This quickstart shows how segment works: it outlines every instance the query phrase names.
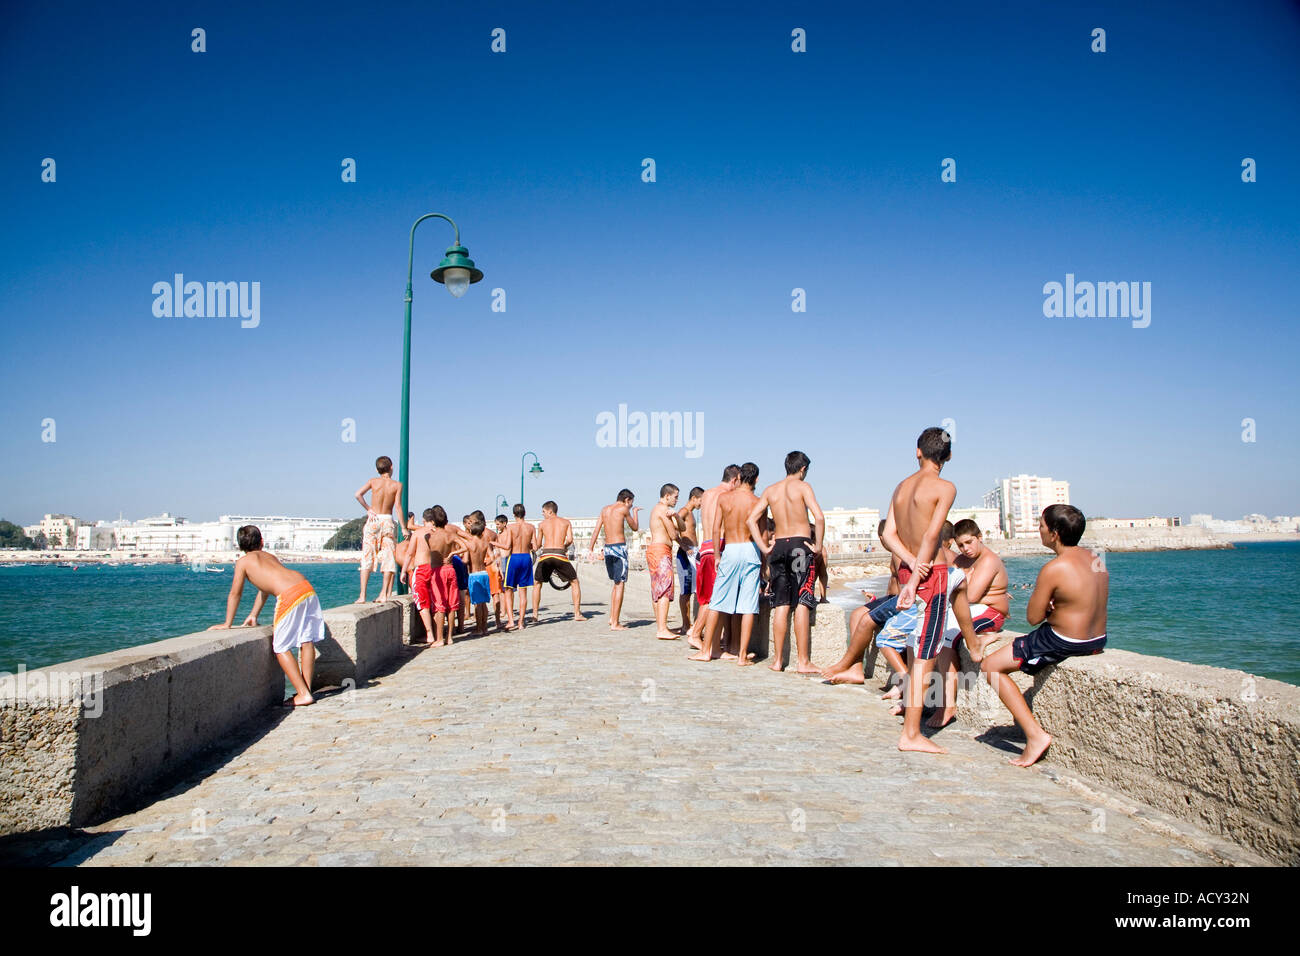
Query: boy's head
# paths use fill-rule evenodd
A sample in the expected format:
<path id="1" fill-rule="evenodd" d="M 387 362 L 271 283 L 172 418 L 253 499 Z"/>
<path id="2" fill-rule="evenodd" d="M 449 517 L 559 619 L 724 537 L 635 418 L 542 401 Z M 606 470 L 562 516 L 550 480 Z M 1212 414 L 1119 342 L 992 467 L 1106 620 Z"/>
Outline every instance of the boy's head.
<path id="1" fill-rule="evenodd" d="M 785 470 L 787 475 L 796 475 L 803 471 L 806 475 L 806 470 L 810 464 L 810 460 L 807 455 L 800 451 L 792 451 L 785 457 Z"/>
<path id="2" fill-rule="evenodd" d="M 376 459 L 375 466 L 378 473 L 385 476 L 391 476 L 392 470 L 392 460 L 387 456 L 381 456 Z"/>
<path id="3" fill-rule="evenodd" d="M 759 474 L 759 468 L 754 462 L 747 462 L 739 468 L 739 480 L 740 484 L 749 486 L 751 490 L 755 488 Z"/>
<path id="4" fill-rule="evenodd" d="M 967 518 L 958 521 L 954 527 L 954 542 L 957 548 L 966 558 L 973 559 L 979 557 L 983 549 L 982 534 L 977 523 L 971 519 Z"/>
<path id="5" fill-rule="evenodd" d="M 435 527 L 442 528 L 446 526 L 448 522 L 448 517 L 444 509 L 441 505 L 437 505 L 430 509 L 431 515 L 431 519 Z"/>
<path id="6" fill-rule="evenodd" d="M 917 451 L 920 459 L 931 461 L 940 467 L 951 459 L 951 437 L 945 429 L 938 427 L 929 427 L 922 432 L 917 441 Z"/>
<path id="7" fill-rule="evenodd" d="M 946 548 L 953 539 L 955 534 L 953 522 L 945 521 L 941 530 L 940 546 Z"/>
<path id="8" fill-rule="evenodd" d="M 623 488 L 625 489 L 620 490 L 615 501 L 622 503 L 626 503 L 630 505 L 635 496 L 629 489 Z"/>
<path id="9" fill-rule="evenodd" d="M 499 514 L 493 519 L 499 529 L 505 527 L 508 523 L 508 518 L 503 514 Z"/>
<path id="10" fill-rule="evenodd" d="M 467 526 L 472 519 L 472 515 L 467 514 L 462 516 L 462 525 Z"/>
<path id="11" fill-rule="evenodd" d="M 263 546 L 262 538 L 258 527 L 254 525 L 246 525 L 240 527 L 237 532 L 237 540 L 239 549 L 243 552 L 247 553 L 261 550 Z"/>
<path id="12" fill-rule="evenodd" d="M 480 517 L 471 516 L 467 524 L 469 533 L 474 536 L 479 537 L 483 534 L 486 526 L 484 520 Z"/>
<path id="13" fill-rule="evenodd" d="M 526 512 L 525 506 L 521 503 L 517 503 L 512 510 L 513 515 L 518 519 L 524 519 Z"/>
<path id="14" fill-rule="evenodd" d="M 879 539 L 883 538 L 883 533 L 885 529 L 887 521 L 883 519 L 879 521 L 877 531 L 877 538 Z"/>
<path id="15" fill-rule="evenodd" d="M 691 489 L 688 498 L 688 506 L 693 510 L 701 504 L 703 495 L 706 489 L 696 486 Z"/>
<path id="16" fill-rule="evenodd" d="M 1076 546 L 1085 531 L 1086 521 L 1082 512 L 1072 505 L 1054 504 L 1043 510 L 1040 520 L 1040 537 L 1044 545 L 1051 547 L 1050 538 L 1056 538 L 1065 546 Z"/>
<path id="17" fill-rule="evenodd" d="M 679 489 L 675 484 L 669 483 L 665 483 L 660 490 L 660 498 L 661 502 L 671 507 L 675 505 L 679 494 Z"/>
<path id="18" fill-rule="evenodd" d="M 552 500 L 549 500 L 543 503 L 542 507 L 544 516 L 553 517 L 558 514 L 558 506 L 556 502 Z"/>
<path id="19" fill-rule="evenodd" d="M 730 486 L 734 488 L 739 479 L 740 471 L 740 466 L 736 464 L 730 464 L 724 468 L 722 475 L 722 483 Z"/>
<path id="20" fill-rule="evenodd" d="M 427 523 L 433 522 L 434 518 L 434 508 L 426 508 L 422 514 L 423 520 Z"/>
<path id="21" fill-rule="evenodd" d="M 483 522 L 486 526 L 486 520 L 485 513 L 480 509 L 476 509 L 470 516 L 471 519 L 476 519 Z"/>

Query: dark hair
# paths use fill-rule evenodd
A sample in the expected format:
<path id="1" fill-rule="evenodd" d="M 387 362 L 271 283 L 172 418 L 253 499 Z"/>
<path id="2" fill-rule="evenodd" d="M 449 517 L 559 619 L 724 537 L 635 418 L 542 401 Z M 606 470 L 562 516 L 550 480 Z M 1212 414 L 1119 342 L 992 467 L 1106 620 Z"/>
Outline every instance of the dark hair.
<path id="1" fill-rule="evenodd" d="M 940 466 L 951 458 L 951 436 L 945 429 L 938 427 L 930 427 L 925 429 L 917 439 L 917 447 L 921 452 L 923 459 L 932 461 Z"/>
<path id="2" fill-rule="evenodd" d="M 521 503 L 517 503 L 512 510 L 514 516 L 521 519 L 525 516 L 526 512 L 525 506 Z"/>
<path id="3" fill-rule="evenodd" d="M 722 482 L 728 482 L 736 478 L 740 475 L 741 469 L 739 465 L 731 464 L 723 468 L 722 477 Z"/>
<path id="4" fill-rule="evenodd" d="M 954 529 L 954 537 L 968 535 L 973 535 L 982 539 L 982 534 L 978 525 L 973 519 L 965 518 L 957 522 Z"/>
<path id="5" fill-rule="evenodd" d="M 810 460 L 807 455 L 800 451 L 791 451 L 786 457 L 784 462 L 786 475 L 793 475 L 810 465 Z"/>
<path id="6" fill-rule="evenodd" d="M 954 525 L 949 521 L 945 521 L 941 530 L 940 544 L 945 545 L 954 538 L 955 534 L 954 529 Z"/>
<path id="7" fill-rule="evenodd" d="M 467 524 L 473 516 L 469 514 L 467 514 L 462 516 L 462 522 Z"/>
<path id="8" fill-rule="evenodd" d="M 700 497 L 705 493 L 705 489 L 695 485 L 691 490 L 688 496 L 688 500 L 693 498 Z"/>
<path id="9" fill-rule="evenodd" d="M 423 520 L 427 522 L 433 522 L 435 513 L 434 508 L 431 507 L 424 510 L 422 514 Z"/>
<path id="10" fill-rule="evenodd" d="M 480 509 L 476 509 L 471 515 L 470 517 L 475 518 L 486 523 L 485 513 Z"/>
<path id="11" fill-rule="evenodd" d="M 508 523 L 508 519 L 506 515 L 502 514 L 497 514 L 494 519 L 494 522 Z"/>
<path id="12" fill-rule="evenodd" d="M 376 459 L 375 466 L 379 474 L 391 474 L 392 470 L 392 460 L 387 456 L 381 456 Z"/>
<path id="13" fill-rule="evenodd" d="M 883 531 L 885 530 L 887 522 L 885 519 L 879 521 L 877 532 L 877 537 L 879 538 L 883 536 Z"/>
<path id="14" fill-rule="evenodd" d="M 558 506 L 556 502 L 552 500 L 545 501 L 542 506 L 544 510 L 549 509 L 554 514 L 558 514 Z"/>
<path id="15" fill-rule="evenodd" d="M 756 485 L 759 474 L 759 468 L 754 462 L 747 462 L 741 466 L 738 473 L 741 483 L 749 485 L 752 489 Z"/>
<path id="16" fill-rule="evenodd" d="M 406 513 L 406 517 L 408 520 L 414 517 L 414 512 L 409 511 Z"/>
<path id="17" fill-rule="evenodd" d="M 615 501 L 621 502 L 634 500 L 634 496 L 633 492 L 625 488 L 620 490 Z"/>
<path id="18" fill-rule="evenodd" d="M 660 487 L 660 499 L 673 492 L 679 492 L 679 488 L 674 484 L 670 483 L 666 483 Z"/>
<path id="19" fill-rule="evenodd" d="M 477 536 L 481 536 L 485 529 L 485 521 L 480 517 L 471 516 L 472 518 L 468 525 L 468 529 L 471 535 Z"/>
<path id="20" fill-rule="evenodd" d="M 1084 515 L 1078 508 L 1067 504 L 1052 504 L 1042 511 L 1042 517 L 1049 531 L 1056 533 L 1061 542 L 1067 546 L 1077 545 L 1085 530 L 1086 522 Z"/>
<path id="21" fill-rule="evenodd" d="M 432 515 L 432 520 L 435 527 L 441 528 L 446 526 L 448 522 L 448 518 L 444 508 L 440 505 L 436 505 L 431 509 Z"/>
<path id="22" fill-rule="evenodd" d="M 261 550 L 263 545 L 259 528 L 254 525 L 246 525 L 240 527 L 237 532 L 237 538 L 239 549 L 244 552 L 249 552 Z"/>

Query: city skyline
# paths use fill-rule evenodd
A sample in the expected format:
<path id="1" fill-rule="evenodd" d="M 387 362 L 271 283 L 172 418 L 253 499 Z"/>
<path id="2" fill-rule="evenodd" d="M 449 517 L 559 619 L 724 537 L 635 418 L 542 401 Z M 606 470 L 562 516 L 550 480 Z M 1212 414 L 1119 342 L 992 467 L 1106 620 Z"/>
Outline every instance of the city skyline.
<path id="1" fill-rule="evenodd" d="M 1005 474 L 1064 475 L 1085 515 L 1289 514 L 1300 450 L 1292 361 L 1300 335 L 1293 281 L 1300 238 L 1300 186 L 1287 171 L 1300 143 L 1300 10 L 1264 1 L 1243 11 L 1098 3 L 1084 12 L 1015 3 L 998 16 L 954 3 L 922 18 L 907 10 L 711 10 L 673 6 L 567 15 L 516 4 L 454 18 L 414 3 L 388 13 L 329 9 L 299 20 L 251 3 L 135 16 L 54 4 L 17 9 L 0 40 L 0 83 L 18 94 L 1 99 L 0 192 L 8 212 L 0 303 L 12 364 L 4 388 L 0 506 L 15 523 L 57 507 L 72 514 L 148 513 L 159 499 L 178 513 L 343 513 L 381 453 L 398 460 L 403 274 L 411 222 L 431 210 L 451 214 L 485 278 L 456 300 L 428 275 L 454 237 L 443 222 L 424 225 L 415 240 L 410 508 L 479 506 L 495 493 L 516 501 L 519 455 L 535 451 L 546 473 L 526 478 L 529 512 L 551 497 L 568 513 L 593 513 L 626 485 L 649 503 L 662 482 L 711 487 L 727 462 L 758 461 L 761 485 L 780 478 L 784 454 L 803 449 L 822 502 L 887 501 L 925 426 L 952 424 L 955 457 L 944 473 L 973 505 Z M 607 422 L 623 408 L 694 423 L 690 445 L 648 448 Z M 232 284 L 224 307 L 184 314 L 187 282 Z M 1113 308 L 1123 284 L 1141 297 L 1141 321 Z M 496 27 L 509 35 L 505 53 L 491 50 Z M 1092 50 L 1095 27 L 1107 29 L 1107 50 Z M 792 29 L 806 30 L 806 51 L 791 49 Z M 207 31 L 204 52 L 192 50 L 193 28 Z"/>

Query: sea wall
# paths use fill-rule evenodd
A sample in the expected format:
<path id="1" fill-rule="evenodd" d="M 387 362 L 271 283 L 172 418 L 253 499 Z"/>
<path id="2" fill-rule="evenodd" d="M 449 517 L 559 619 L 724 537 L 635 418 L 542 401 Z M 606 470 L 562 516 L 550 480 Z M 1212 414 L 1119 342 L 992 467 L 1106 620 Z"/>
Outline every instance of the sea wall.
<path id="1" fill-rule="evenodd" d="M 201 632 L 22 673 L 0 680 L 0 835 L 55 827 L 88 825 L 149 792 L 153 783 L 207 748 L 222 743 L 234 730 L 274 719 L 285 688 L 285 677 L 271 650 L 271 627 Z M 319 644 L 315 687 L 361 683 L 401 652 L 406 611 L 401 602 L 384 605 L 350 605 L 325 611 L 326 639 Z"/>
<path id="2" fill-rule="evenodd" d="M 1185 663 L 1111 648 L 1100 655 L 1070 659 L 1035 675 L 1013 674 L 1041 724 L 1055 739 L 1043 760 L 1177 818 L 1187 820 L 1285 865 L 1300 863 L 1300 687 L 1234 670 Z M 1014 720 L 964 651 L 957 699 L 958 721 L 980 733 L 1014 726 Z M 840 657 L 846 645 L 848 613 L 836 605 L 822 605 L 812 634 L 814 662 Z M 864 672 L 883 683 L 889 667 L 873 648 L 867 655 Z M 990 646 L 992 651 L 1010 642 L 1019 633 L 1004 630 Z"/>

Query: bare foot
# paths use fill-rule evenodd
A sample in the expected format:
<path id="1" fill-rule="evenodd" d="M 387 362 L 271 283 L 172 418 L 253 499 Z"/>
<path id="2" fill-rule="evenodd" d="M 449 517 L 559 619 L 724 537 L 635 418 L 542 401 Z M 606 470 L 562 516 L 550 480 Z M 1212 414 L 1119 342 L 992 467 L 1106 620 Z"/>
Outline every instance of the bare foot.
<path id="1" fill-rule="evenodd" d="M 1029 767 L 1042 757 L 1052 742 L 1052 737 L 1044 732 L 1042 739 L 1036 738 L 1029 740 L 1020 757 L 1009 761 L 1013 765 L 1023 767 Z"/>
<path id="2" fill-rule="evenodd" d="M 737 665 L 742 667 L 749 666 L 754 666 L 754 661 L 748 658 L 753 656 L 748 654 L 746 659 L 741 659 L 737 658 L 736 661 Z"/>
<path id="3" fill-rule="evenodd" d="M 922 735 L 910 738 L 905 733 L 899 740 L 898 747 L 899 751 L 906 751 L 939 754 L 947 754 L 946 750 Z"/>
<path id="4" fill-rule="evenodd" d="M 898 717 L 904 716 L 904 707 L 900 704 L 896 704 L 891 707 L 889 712 L 891 716 Z"/>
<path id="5" fill-rule="evenodd" d="M 738 655 L 732 653 L 727 650 L 720 655 L 719 659 L 729 661 L 738 659 Z"/>
<path id="6" fill-rule="evenodd" d="M 802 675 L 810 675 L 819 674 L 822 672 L 810 663 L 808 664 L 799 664 L 796 668 L 795 673 Z"/>
<path id="7" fill-rule="evenodd" d="M 947 708 L 941 711 L 936 710 L 926 723 L 926 726 L 933 729 L 941 729 L 955 721 L 955 709 Z"/>
<path id="8" fill-rule="evenodd" d="M 883 694 L 881 696 L 881 700 L 900 700 L 902 696 L 901 684 L 894 686 Z"/>
<path id="9" fill-rule="evenodd" d="M 688 657 L 687 659 L 691 661 L 708 662 L 714 659 L 712 656 L 704 654 L 702 648 L 700 653 Z"/>
<path id="10" fill-rule="evenodd" d="M 777 658 L 770 666 L 769 664 L 769 669 L 775 672 L 784 672 L 784 666 L 781 661 Z"/>
<path id="11" fill-rule="evenodd" d="M 680 635 L 671 631 L 658 631 L 656 635 L 657 639 L 664 640 L 675 640 L 679 639 Z"/>
<path id="12" fill-rule="evenodd" d="M 693 635 L 688 635 L 688 644 L 693 648 L 697 650 L 702 650 L 703 646 L 701 641 L 697 637 Z"/>
<path id="13" fill-rule="evenodd" d="M 368 603 L 366 597 L 361 597 L 352 603 L 359 604 L 363 604 Z"/>
<path id="14" fill-rule="evenodd" d="M 618 623 L 611 623 L 610 628 L 615 631 L 625 631 L 630 629 L 626 626 Z"/>
<path id="15" fill-rule="evenodd" d="M 574 616 L 573 620 L 576 622 L 580 621 L 584 621 L 588 620 L 587 616 L 579 614 Z"/>
<path id="16" fill-rule="evenodd" d="M 865 681 L 850 668 L 844 671 L 827 673 L 823 671 L 823 676 L 828 683 L 835 684 L 863 684 Z"/>
<path id="17" fill-rule="evenodd" d="M 308 706 L 315 703 L 314 698 L 309 694 L 305 696 L 298 694 L 291 698 L 287 698 L 282 702 L 282 706 L 287 707 L 295 707 Z"/>

